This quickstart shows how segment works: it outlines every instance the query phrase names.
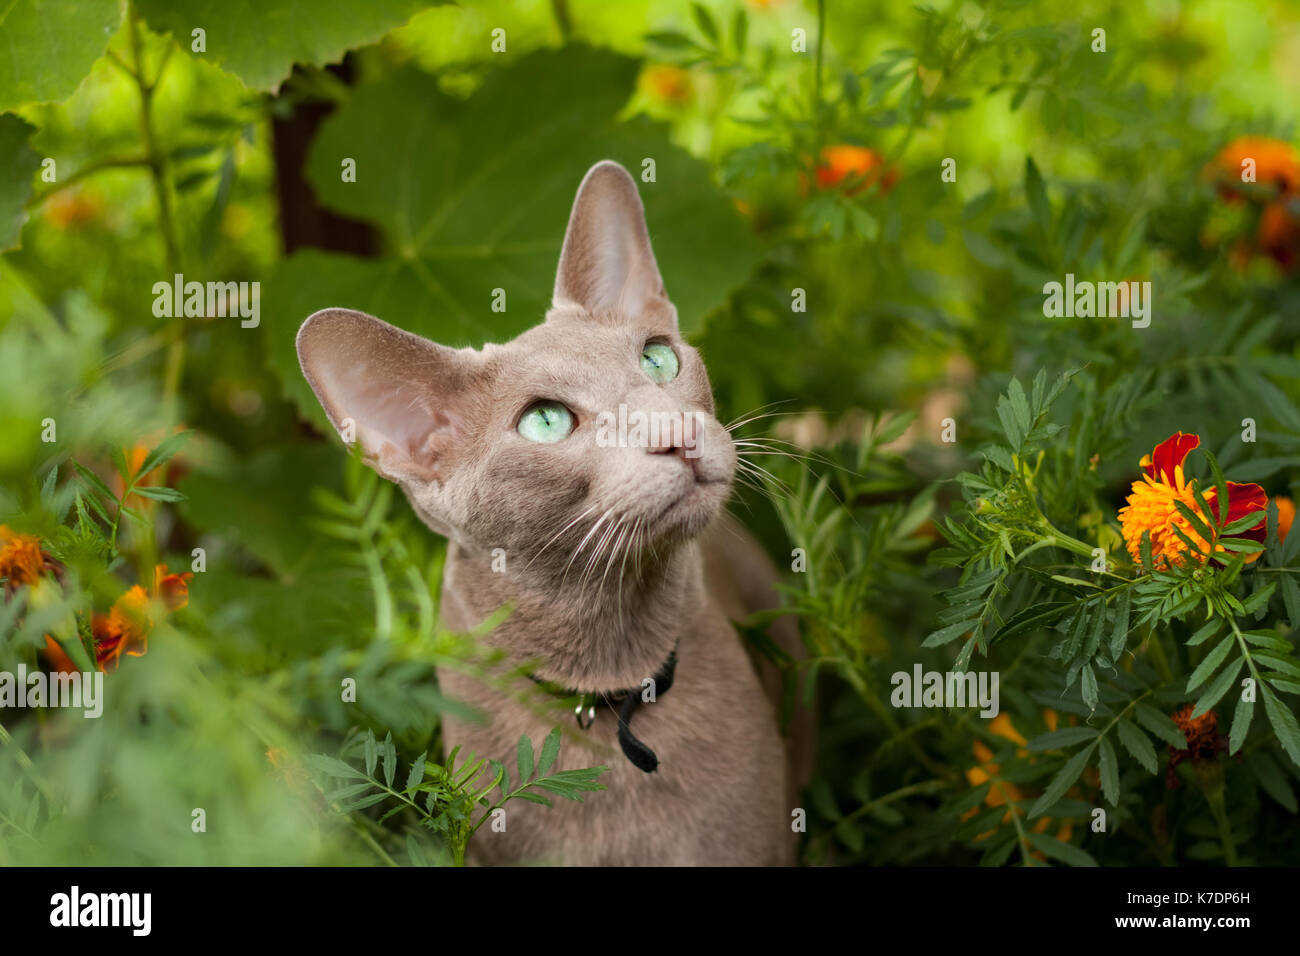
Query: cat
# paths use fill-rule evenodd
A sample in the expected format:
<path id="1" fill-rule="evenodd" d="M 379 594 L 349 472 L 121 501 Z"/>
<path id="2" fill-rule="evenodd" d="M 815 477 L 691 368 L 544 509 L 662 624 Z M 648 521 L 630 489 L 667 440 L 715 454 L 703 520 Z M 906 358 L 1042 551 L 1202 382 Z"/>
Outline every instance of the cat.
<path id="1" fill-rule="evenodd" d="M 550 809 L 514 800 L 507 807 L 503 833 L 483 826 L 470 844 L 470 862 L 600 865 L 777 865 L 795 862 L 798 787 L 809 776 L 811 715 L 798 706 L 787 741 L 778 726 L 781 673 L 750 655 L 731 623 L 776 604 L 776 570 L 755 541 L 726 512 L 738 456 L 730 434 L 718 420 L 702 357 L 683 340 L 653 253 L 636 184 L 622 165 L 604 160 L 591 168 L 578 189 L 562 245 L 551 307 L 542 322 L 511 341 L 474 350 L 441 346 L 359 312 L 332 307 L 309 316 L 296 337 L 301 368 L 336 430 L 357 442 L 370 466 L 402 488 L 418 517 L 448 541 L 440 610 L 446 627 L 466 632 L 508 604 L 510 615 L 484 639 L 515 663 L 533 661 L 532 680 L 566 692 L 592 695 L 557 719 L 478 679 L 443 667 L 437 676 L 443 692 L 488 716 L 486 724 L 446 717 L 443 739 L 466 753 L 505 759 L 517 780 L 514 755 L 521 733 L 539 742 L 558 721 L 568 724 L 556 769 L 606 765 L 603 790 Z M 652 430 L 646 440 L 600 440 L 619 407 L 682 426 Z M 796 627 L 788 615 L 774 622 L 768 633 L 789 655 L 802 653 Z M 655 682 L 654 702 L 641 702 L 647 678 Z M 518 693 L 544 694 L 523 677 Z M 635 701 L 605 702 L 624 691 Z"/>

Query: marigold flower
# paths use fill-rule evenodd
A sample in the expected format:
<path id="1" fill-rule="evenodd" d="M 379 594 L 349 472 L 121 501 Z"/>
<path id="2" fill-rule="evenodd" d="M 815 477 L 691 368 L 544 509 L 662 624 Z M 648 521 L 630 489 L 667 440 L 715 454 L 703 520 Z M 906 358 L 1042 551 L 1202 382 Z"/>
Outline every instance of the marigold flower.
<path id="1" fill-rule="evenodd" d="M 1276 496 L 1273 499 L 1277 507 L 1278 515 L 1278 537 L 1280 541 L 1285 541 L 1292 527 L 1296 512 L 1296 506 L 1290 497 Z"/>
<path id="2" fill-rule="evenodd" d="M 150 611 L 150 596 L 140 585 L 134 585 L 118 598 L 107 615 L 95 614 L 91 620 L 98 669 L 105 672 L 117 670 L 122 654 L 137 657 L 143 656 L 148 651 L 148 638 L 154 624 Z M 152 596 L 162 602 L 166 611 L 171 612 L 185 607 L 188 602 L 188 582 L 193 577 L 192 573 L 176 574 L 168 573 L 164 565 L 158 565 L 155 570 Z"/>
<path id="3" fill-rule="evenodd" d="M 1215 758 L 1219 753 L 1227 750 L 1228 742 L 1226 737 L 1218 733 L 1218 723 L 1216 714 L 1210 710 L 1196 718 L 1192 718 L 1194 706 L 1189 703 L 1170 717 L 1183 733 L 1187 744 L 1185 748 L 1170 747 L 1170 762 L 1167 774 L 1167 785 L 1171 788 L 1177 787 L 1176 766 L 1184 760 L 1202 761 Z"/>
<path id="4" fill-rule="evenodd" d="M 642 86 L 653 97 L 666 102 L 679 103 L 685 102 L 690 98 L 692 90 L 689 73 L 681 67 L 667 64 L 660 64 L 647 67 L 641 77 Z"/>
<path id="5" fill-rule="evenodd" d="M 821 151 L 820 159 L 814 171 L 816 183 L 819 189 L 831 189 L 848 180 L 850 184 L 845 194 L 854 195 L 878 183 L 882 194 L 888 192 L 898 180 L 900 173 L 896 167 L 886 167 L 884 158 L 872 148 L 846 144 L 827 146 Z"/>
<path id="6" fill-rule="evenodd" d="M 1261 212 L 1258 227 L 1257 243 L 1260 251 L 1272 258 L 1285 271 L 1290 272 L 1300 265 L 1300 197 L 1285 195 L 1270 202 Z"/>
<path id="7" fill-rule="evenodd" d="M 1021 802 L 1026 799 L 1022 790 L 1013 783 L 997 778 L 1000 766 L 993 762 L 993 751 L 984 743 L 977 739 L 972 744 L 972 752 L 979 764 L 966 770 L 966 777 L 972 787 L 977 787 L 988 781 L 994 781 L 984 799 L 985 805 L 990 808 Z M 1017 744 L 1017 754 L 1023 757 L 1029 753 L 1023 746 L 1027 742 L 1015 727 L 1006 712 L 1000 714 L 989 723 L 988 731 Z M 1058 840 L 1069 841 L 1072 831 L 1070 821 L 1062 821 L 1055 836 Z M 1033 832 L 1044 833 L 1052 823 L 1051 818 L 1043 817 L 1034 824 Z M 1056 712 L 1049 709 L 1043 715 L 1049 729 L 1055 730 L 1058 720 Z M 976 841 L 986 839 L 993 831 L 975 836 Z M 965 814 L 964 819 L 972 816 L 979 811 L 974 808 Z M 1012 812 L 1009 808 L 1002 821 L 1008 821 Z M 1042 854 L 1035 852 L 1033 856 L 1043 859 Z"/>
<path id="8" fill-rule="evenodd" d="M 1274 186 L 1278 192 L 1290 192 L 1300 188 L 1300 152 L 1291 143 L 1267 137 L 1245 136 L 1236 139 L 1224 146 L 1205 168 L 1206 176 L 1220 182 L 1220 193 L 1225 200 L 1232 202 L 1241 201 L 1241 194 L 1234 186 L 1242 182 L 1243 162 L 1249 158 L 1255 162 L 1255 180 L 1257 184 Z"/>
<path id="9" fill-rule="evenodd" d="M 1150 533 L 1152 559 L 1158 564 L 1180 564 L 1187 548 L 1174 529 L 1179 530 L 1205 554 L 1210 544 L 1196 532 L 1188 518 L 1179 512 L 1175 504 L 1181 502 L 1206 525 L 1212 528 L 1218 524 L 1217 515 L 1209 516 L 1203 514 L 1195 497 L 1196 482 L 1185 478 L 1183 465 L 1188 454 L 1200 445 L 1199 436 L 1179 432 L 1156 447 L 1151 455 L 1144 456 L 1140 462 L 1145 472 L 1145 478 L 1132 483 L 1132 492 L 1118 514 L 1127 549 L 1135 562 L 1141 562 L 1141 543 L 1144 531 Z M 1225 526 L 1253 512 L 1266 509 L 1268 498 L 1260 485 L 1227 482 L 1229 505 Z M 1264 541 L 1266 530 L 1262 523 L 1236 536 L 1259 541 Z M 1212 486 L 1200 490 L 1207 504 L 1216 509 L 1217 490 Z M 1226 554 L 1225 549 L 1217 548 L 1215 553 Z M 1246 555 L 1248 562 L 1259 555 Z"/>
<path id="10" fill-rule="evenodd" d="M 53 194 L 45 204 L 45 216 L 54 227 L 60 230 L 78 229 L 95 221 L 101 217 L 104 205 L 98 195 L 82 190 L 69 190 Z"/>
<path id="11" fill-rule="evenodd" d="M 42 550 L 40 537 L 16 533 L 4 525 L 0 525 L 0 577 L 6 578 L 5 593 L 10 595 L 21 586 L 33 584 L 48 570 L 52 570 L 52 558 Z"/>

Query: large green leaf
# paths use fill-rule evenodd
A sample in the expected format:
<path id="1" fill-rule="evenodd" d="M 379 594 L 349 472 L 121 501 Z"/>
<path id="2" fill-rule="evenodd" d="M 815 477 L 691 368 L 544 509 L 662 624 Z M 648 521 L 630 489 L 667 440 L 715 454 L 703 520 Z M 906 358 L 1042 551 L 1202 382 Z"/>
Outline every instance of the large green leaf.
<path id="1" fill-rule="evenodd" d="M 32 192 L 34 175 L 40 164 L 40 156 L 28 146 L 28 138 L 33 131 L 32 127 L 14 115 L 4 113 L 0 118 L 0 251 L 17 247 L 22 227 L 27 218 L 25 205 Z"/>
<path id="2" fill-rule="evenodd" d="M 240 77 L 251 90 L 274 90 L 289 75 L 295 62 L 319 66 L 340 60 L 349 49 L 371 43 L 405 23 L 419 10 L 436 4 L 435 0 L 371 0 L 355 4 L 321 3 L 316 0 L 135 0 L 151 27 L 172 33 L 186 51 L 192 48 L 192 32 L 199 27 L 205 31 L 205 52 L 197 55 L 208 56 L 228 71 Z"/>
<path id="3" fill-rule="evenodd" d="M 120 23 L 122 8 L 121 0 L 10 0 L 0 6 L 0 88 L 0 111 L 26 104 L 60 100 L 72 94 L 104 51 Z"/>
<path id="4" fill-rule="evenodd" d="M 347 105 L 323 126 L 309 159 L 309 176 L 323 202 L 348 215 L 373 222 L 382 229 L 393 251 L 388 258 L 365 260 L 310 251 L 296 254 L 279 267 L 267 295 L 262 326 L 272 338 L 269 352 L 292 397 L 314 416 L 316 405 L 298 369 L 292 342 L 299 323 L 315 310 L 333 305 L 361 309 L 444 344 L 475 346 L 512 337 L 542 320 L 550 299 L 561 241 L 576 188 L 590 165 L 607 157 L 621 162 L 637 177 L 658 262 L 684 330 L 689 331 L 747 277 L 759 258 L 758 245 L 724 194 L 711 183 L 708 165 L 669 143 L 665 129 L 642 117 L 619 123 L 616 116 L 634 89 L 637 61 L 606 51 L 575 47 L 534 53 L 490 77 L 476 94 L 463 102 L 442 94 L 432 76 L 404 70 L 357 90 Z M 356 182 L 344 182 L 341 175 L 344 159 L 356 160 Z M 506 290 L 506 312 L 492 311 L 494 289 Z M 655 160 L 655 182 L 645 182 L 641 175 L 645 158 Z"/>

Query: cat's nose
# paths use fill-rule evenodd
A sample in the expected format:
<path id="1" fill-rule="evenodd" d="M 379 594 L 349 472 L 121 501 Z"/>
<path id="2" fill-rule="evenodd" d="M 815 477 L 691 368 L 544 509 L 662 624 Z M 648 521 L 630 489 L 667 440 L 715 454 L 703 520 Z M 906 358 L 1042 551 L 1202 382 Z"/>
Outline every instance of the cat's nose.
<path id="1" fill-rule="evenodd" d="M 658 444 L 651 444 L 647 446 L 647 453 L 654 454 L 673 455 L 682 461 L 693 473 L 697 472 L 698 455 L 693 448 L 688 448 L 680 438 L 667 437 Z"/>

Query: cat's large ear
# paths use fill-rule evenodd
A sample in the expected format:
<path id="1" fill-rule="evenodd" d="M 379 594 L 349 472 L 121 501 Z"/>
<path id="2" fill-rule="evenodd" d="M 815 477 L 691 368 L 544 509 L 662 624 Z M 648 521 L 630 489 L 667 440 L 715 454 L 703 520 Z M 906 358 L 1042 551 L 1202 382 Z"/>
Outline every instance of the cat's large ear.
<path id="1" fill-rule="evenodd" d="M 445 480 L 449 457 L 464 432 L 464 408 L 474 375 L 474 355 L 435 344 L 361 312 L 332 307 L 315 313 L 303 323 L 295 340 L 302 370 L 330 420 L 346 443 L 360 442 L 365 458 L 379 473 L 393 480 L 438 481 Z"/>
<path id="2" fill-rule="evenodd" d="M 555 306 L 577 305 L 592 313 L 616 311 L 635 317 L 652 298 L 666 299 L 665 289 L 651 247 L 642 203 L 632 176 L 618 163 L 606 160 L 591 167 L 578 189 L 564 239 L 553 296 Z"/>

